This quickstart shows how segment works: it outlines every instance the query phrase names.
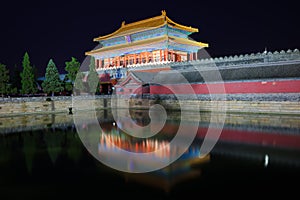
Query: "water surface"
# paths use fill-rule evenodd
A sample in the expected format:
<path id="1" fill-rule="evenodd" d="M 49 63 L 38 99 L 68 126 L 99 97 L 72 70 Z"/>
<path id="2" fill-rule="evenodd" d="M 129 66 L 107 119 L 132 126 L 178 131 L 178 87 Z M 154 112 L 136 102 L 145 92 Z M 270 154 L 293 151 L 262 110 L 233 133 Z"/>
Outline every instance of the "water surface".
<path id="1" fill-rule="evenodd" d="M 190 148 L 176 161 L 163 169 L 147 173 L 127 173 L 113 169 L 98 161 L 83 144 L 81 139 L 76 130 L 72 115 L 62 114 L 12 116 L 0 118 L 0 183 L 1 199 L 29 198 L 34 199 L 73 198 L 79 197 L 88 198 L 98 197 L 102 199 L 106 196 L 113 198 L 122 194 L 122 198 L 172 198 L 186 196 L 200 197 L 204 194 L 212 196 L 235 197 L 239 198 L 250 197 L 273 197 L 282 196 L 287 198 L 291 195 L 298 196 L 297 191 L 300 174 L 300 116 L 276 115 L 261 115 L 227 114 L 224 126 L 218 142 L 207 156 L 201 156 L 200 148 L 209 125 L 217 127 L 221 114 L 213 116 L 209 113 L 201 113 L 201 120 L 198 124 L 198 133 Z M 113 154 L 115 148 L 121 148 L 127 151 L 139 153 L 155 150 L 171 141 L 178 130 L 180 125 L 188 127 L 192 124 L 193 114 L 181 121 L 178 112 L 169 112 L 167 122 L 159 134 L 152 138 L 144 139 L 137 139 L 123 132 L 118 128 L 110 110 L 98 110 L 96 115 L 102 131 L 95 134 L 91 144 L 97 147 L 97 151 L 106 152 L 107 159 L 122 159 Z M 131 115 L 137 124 L 144 125 L 149 124 L 149 117 L 147 111 L 139 110 L 132 110 Z M 158 156 L 154 159 L 166 159 L 173 153 L 166 151 Z M 95 124 L 82 124 L 84 129 L 91 130 Z"/>

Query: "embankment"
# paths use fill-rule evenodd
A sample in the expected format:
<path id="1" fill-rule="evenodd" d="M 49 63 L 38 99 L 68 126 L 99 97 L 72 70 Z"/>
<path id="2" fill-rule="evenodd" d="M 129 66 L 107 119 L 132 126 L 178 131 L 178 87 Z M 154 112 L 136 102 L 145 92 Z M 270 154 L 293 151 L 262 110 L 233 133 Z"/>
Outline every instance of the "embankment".
<path id="1" fill-rule="evenodd" d="M 0 99 L 0 115 L 3 116 L 22 115 L 27 114 L 40 114 L 63 113 L 75 112 L 79 110 L 95 110 L 112 108 L 111 107 L 112 102 L 116 102 L 113 105 L 119 108 L 123 108 L 128 105 L 132 108 L 148 109 L 150 105 L 159 104 L 163 105 L 166 109 L 175 110 L 182 109 L 194 111 L 197 107 L 202 111 L 209 111 L 235 113 L 254 113 L 277 114 L 289 114 L 300 115 L 300 100 L 298 102 L 299 94 L 290 94 L 290 96 L 282 95 L 285 97 L 281 97 L 278 93 L 272 97 L 272 95 L 264 96 L 263 95 L 257 96 L 227 96 L 226 100 L 213 100 L 203 97 L 198 97 L 198 100 L 180 99 L 183 103 L 181 108 L 178 100 L 169 98 L 166 96 L 162 96 L 159 98 L 149 96 L 143 99 L 139 98 L 127 98 L 112 96 L 83 96 L 73 97 L 69 96 L 49 97 L 14 98 L 4 98 Z M 112 97 L 114 100 L 118 101 L 111 101 Z"/>

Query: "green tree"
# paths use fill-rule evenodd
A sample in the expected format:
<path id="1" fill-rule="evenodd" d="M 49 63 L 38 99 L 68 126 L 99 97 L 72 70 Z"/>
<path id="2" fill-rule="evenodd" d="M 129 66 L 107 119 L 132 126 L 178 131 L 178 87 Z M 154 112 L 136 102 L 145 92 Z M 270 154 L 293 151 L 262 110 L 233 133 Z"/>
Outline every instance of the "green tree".
<path id="1" fill-rule="evenodd" d="M 80 63 L 78 62 L 76 58 L 72 57 L 71 56 L 71 61 L 65 62 L 66 66 L 65 67 L 65 71 L 68 72 L 66 76 L 67 76 L 67 81 L 71 81 L 70 82 L 66 82 L 66 89 L 69 91 L 71 91 L 73 87 L 74 82 L 76 78 L 76 74 L 78 73 L 80 67 Z"/>
<path id="2" fill-rule="evenodd" d="M 83 82 L 84 77 L 85 75 L 84 73 L 79 71 L 76 76 L 76 78 L 74 82 L 74 88 L 77 90 L 81 91 L 85 91 L 85 86 Z"/>
<path id="3" fill-rule="evenodd" d="M 23 58 L 22 64 L 23 68 L 23 70 L 20 75 L 21 77 L 21 86 L 22 84 L 21 93 L 24 94 L 33 94 L 37 92 L 37 86 L 35 82 L 32 66 L 30 64 L 29 56 L 27 52 L 26 52 Z"/>
<path id="4" fill-rule="evenodd" d="M 17 88 L 15 86 L 14 88 L 12 84 L 9 84 L 7 90 L 7 94 L 17 94 L 18 92 Z"/>
<path id="5" fill-rule="evenodd" d="M 17 92 L 17 88 L 13 86 L 11 82 L 10 81 L 9 71 L 6 67 L 6 65 L 0 63 L 0 93 L 3 97 L 4 94 L 16 94 Z"/>
<path id="6" fill-rule="evenodd" d="M 88 80 L 89 92 L 92 93 L 96 93 L 99 83 L 99 77 L 95 67 L 95 59 L 96 58 L 92 57 L 91 56 L 89 68 L 88 78 L 87 82 Z"/>
<path id="7" fill-rule="evenodd" d="M 60 79 L 58 70 L 55 64 L 52 59 L 50 59 L 47 66 L 45 75 L 45 79 L 42 84 L 42 89 L 43 87 L 44 92 L 48 93 L 52 93 L 52 95 L 53 97 L 55 92 L 59 92 L 63 91 L 62 82 Z"/>
<path id="8" fill-rule="evenodd" d="M 0 63 L 0 93 L 3 97 L 4 94 L 7 94 L 8 85 L 9 81 L 9 71 L 6 67 L 6 65 Z"/>

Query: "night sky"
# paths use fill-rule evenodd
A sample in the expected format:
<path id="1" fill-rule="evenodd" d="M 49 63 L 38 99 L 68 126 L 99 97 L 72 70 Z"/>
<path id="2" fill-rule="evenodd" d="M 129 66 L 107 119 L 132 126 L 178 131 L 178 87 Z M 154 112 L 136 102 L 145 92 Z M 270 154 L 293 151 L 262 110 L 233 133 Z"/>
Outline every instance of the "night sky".
<path id="1" fill-rule="evenodd" d="M 159 15 L 163 9 L 167 11 L 167 16 L 176 22 L 181 24 L 198 28 L 199 32 L 191 35 L 192 39 L 210 44 L 206 51 L 213 57 L 226 56 L 240 54 L 263 52 L 265 48 L 270 51 L 300 48 L 299 8 L 296 1 L 255 1 L 221 1 L 183 0 L 179 1 L 173 0 L 154 0 L 114 1 L 110 0 L 102 1 L 79 0 L 75 1 L 54 0 L 30 1 L 1 1 L 0 6 L 0 13 L 1 33 L 0 42 L 1 46 L 0 61 L 10 69 L 16 65 L 20 67 L 25 50 L 29 53 L 31 64 L 37 68 L 40 75 L 44 75 L 47 64 L 51 57 L 54 61 L 62 74 L 64 72 L 65 62 L 71 60 L 72 55 L 81 62 L 85 59 L 85 52 L 94 48 L 97 44 L 92 38 L 111 33 L 118 29 L 123 21 L 128 23 Z"/>

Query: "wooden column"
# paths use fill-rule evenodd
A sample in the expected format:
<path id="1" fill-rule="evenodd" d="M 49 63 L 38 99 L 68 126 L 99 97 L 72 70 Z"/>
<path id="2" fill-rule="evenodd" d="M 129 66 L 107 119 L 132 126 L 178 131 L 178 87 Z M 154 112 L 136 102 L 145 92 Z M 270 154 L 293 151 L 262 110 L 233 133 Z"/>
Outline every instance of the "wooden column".
<path id="1" fill-rule="evenodd" d="M 167 61 L 168 61 L 168 49 L 165 49 L 164 54 L 164 60 Z"/>
<path id="2" fill-rule="evenodd" d="M 190 61 L 194 60 L 193 59 L 193 53 L 190 53 Z"/>
<path id="3" fill-rule="evenodd" d="M 142 54 L 140 52 L 139 57 L 139 64 L 143 63 L 142 62 Z"/>
<path id="4" fill-rule="evenodd" d="M 149 63 L 149 52 L 146 52 L 146 63 Z"/>
<path id="5" fill-rule="evenodd" d="M 99 68 L 98 67 L 98 59 L 95 59 L 95 69 Z"/>
<path id="6" fill-rule="evenodd" d="M 152 56 L 151 61 L 154 62 L 154 55 L 152 50 L 151 55 Z"/>
<path id="7" fill-rule="evenodd" d="M 134 64 L 136 64 L 136 60 L 137 58 L 136 54 L 134 54 Z"/>
<path id="8" fill-rule="evenodd" d="M 143 63 L 143 59 L 145 58 L 145 53 L 141 53 L 141 63 Z"/>
<path id="9" fill-rule="evenodd" d="M 197 52 L 193 53 L 196 54 L 194 56 L 194 60 L 195 60 L 199 59 L 197 57 Z"/>
<path id="10" fill-rule="evenodd" d="M 108 68 L 110 65 L 110 58 L 108 58 Z"/>
<path id="11" fill-rule="evenodd" d="M 100 59 L 99 62 L 99 68 L 102 68 L 103 67 L 102 63 L 102 59 Z"/>
<path id="12" fill-rule="evenodd" d="M 162 50 L 160 50 L 160 61 L 162 61 Z"/>
<path id="13" fill-rule="evenodd" d="M 120 57 L 118 55 L 117 60 L 117 65 L 119 68 L 120 64 Z"/>

